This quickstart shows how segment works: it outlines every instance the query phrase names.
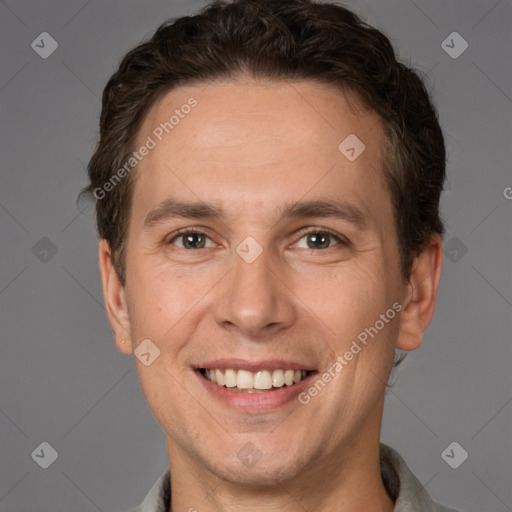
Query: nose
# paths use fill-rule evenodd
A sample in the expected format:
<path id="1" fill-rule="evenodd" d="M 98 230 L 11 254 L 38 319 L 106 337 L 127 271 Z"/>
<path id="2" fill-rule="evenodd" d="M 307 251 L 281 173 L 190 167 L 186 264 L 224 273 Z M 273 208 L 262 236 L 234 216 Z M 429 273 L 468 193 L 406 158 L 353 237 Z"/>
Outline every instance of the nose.
<path id="1" fill-rule="evenodd" d="M 296 309 L 293 302 L 293 292 L 285 283 L 284 271 L 277 263 L 272 264 L 268 251 L 264 250 L 257 259 L 249 263 L 237 254 L 233 254 L 233 266 L 224 282 L 219 295 L 219 301 L 216 308 L 215 317 L 218 324 L 227 329 L 255 340 L 264 338 L 268 339 L 270 335 L 289 328 L 294 323 L 296 316 Z"/>

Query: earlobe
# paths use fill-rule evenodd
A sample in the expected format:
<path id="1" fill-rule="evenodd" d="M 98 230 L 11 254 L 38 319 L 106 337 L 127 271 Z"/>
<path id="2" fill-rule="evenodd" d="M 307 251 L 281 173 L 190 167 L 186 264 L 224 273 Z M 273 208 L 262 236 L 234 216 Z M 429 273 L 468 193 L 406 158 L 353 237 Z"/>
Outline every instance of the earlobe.
<path id="1" fill-rule="evenodd" d="M 400 320 L 400 324 L 396 348 L 408 351 L 417 349 L 421 344 L 424 332 L 433 318 L 443 263 L 442 240 L 441 235 L 435 234 L 431 238 L 428 244 L 415 259 L 408 283 L 408 290 Z"/>
<path id="2" fill-rule="evenodd" d="M 116 345 L 119 351 L 125 354 L 132 354 L 131 332 L 125 290 L 113 265 L 111 251 L 108 242 L 104 239 L 99 242 L 99 263 L 102 281 L 103 293 L 109 320 L 115 335 Z"/>

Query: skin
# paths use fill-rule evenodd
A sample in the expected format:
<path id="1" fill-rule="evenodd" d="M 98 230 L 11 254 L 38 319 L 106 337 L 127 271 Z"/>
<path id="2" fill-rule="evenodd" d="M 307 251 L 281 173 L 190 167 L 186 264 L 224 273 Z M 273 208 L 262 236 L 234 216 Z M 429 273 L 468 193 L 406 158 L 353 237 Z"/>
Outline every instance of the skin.
<path id="1" fill-rule="evenodd" d="M 109 245 L 101 240 L 99 252 L 104 294 L 118 349 L 128 355 L 147 337 L 162 351 L 159 357 L 148 367 L 135 358 L 140 383 L 150 408 L 166 434 L 171 473 L 172 512 L 194 508 L 202 512 L 245 510 L 313 511 L 393 511 L 394 505 L 383 486 L 379 469 L 379 441 L 386 383 L 391 369 L 395 348 L 412 351 L 420 346 L 423 333 L 432 319 L 442 265 L 442 241 L 435 235 L 417 258 L 409 279 L 400 275 L 398 244 L 390 196 L 382 175 L 384 133 L 378 115 L 363 108 L 354 94 L 343 93 L 334 86 L 304 82 L 258 82 L 246 77 L 234 82 L 182 87 L 166 94 L 149 112 L 139 132 L 139 144 L 192 95 L 199 104 L 137 166 L 126 253 L 126 284 L 123 288 L 113 267 Z M 193 371 L 194 364 L 229 356 L 248 360 L 283 359 L 296 361 L 325 372 L 359 335 L 396 302 L 403 306 L 402 312 L 391 321 L 306 406 L 294 400 L 270 412 L 242 412 L 213 399 Z M 365 230 L 344 219 L 320 216 L 280 220 L 279 211 L 287 203 L 302 200 L 335 198 L 352 204 L 365 215 Z M 226 215 L 223 219 L 168 219 L 147 230 L 143 224 L 148 213 L 169 197 L 185 201 L 209 201 L 222 205 Z M 356 134 L 367 148 L 353 163 L 338 151 L 338 146 L 349 134 Z M 185 248 L 183 238 L 173 238 L 178 229 L 192 227 L 208 236 L 202 249 Z M 250 235 L 264 250 L 250 265 L 235 250 Z M 243 464 L 236 454 L 250 441 L 262 456 L 251 468 Z M 331 237 L 321 249 L 310 240 L 324 228 L 339 234 L 340 242 Z"/>

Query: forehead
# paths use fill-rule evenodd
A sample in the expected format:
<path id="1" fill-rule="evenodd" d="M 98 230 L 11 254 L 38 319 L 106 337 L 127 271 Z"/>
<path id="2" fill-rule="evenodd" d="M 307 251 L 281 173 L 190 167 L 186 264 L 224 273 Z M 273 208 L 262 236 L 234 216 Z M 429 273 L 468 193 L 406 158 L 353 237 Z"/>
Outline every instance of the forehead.
<path id="1" fill-rule="evenodd" d="M 309 191 L 320 194 L 337 190 L 364 203 L 364 192 L 373 187 L 383 188 L 382 163 L 382 150 L 384 135 L 380 118 L 363 106 L 355 94 L 332 85 L 307 82 L 257 82 L 248 80 L 179 87 L 164 95 L 150 110 L 139 131 L 137 148 L 150 138 L 155 145 L 138 165 L 134 200 L 148 207 L 171 193 L 187 197 L 191 200 L 203 199 L 226 203 L 239 210 L 248 203 L 267 206 L 306 195 Z"/>

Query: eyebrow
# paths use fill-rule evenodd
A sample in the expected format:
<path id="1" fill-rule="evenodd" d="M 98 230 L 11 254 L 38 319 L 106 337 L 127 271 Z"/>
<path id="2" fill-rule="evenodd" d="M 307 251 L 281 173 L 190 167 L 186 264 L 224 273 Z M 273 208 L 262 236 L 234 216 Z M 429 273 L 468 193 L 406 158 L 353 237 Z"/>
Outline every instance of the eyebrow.
<path id="1" fill-rule="evenodd" d="M 368 220 L 358 207 L 348 202 L 337 200 L 310 200 L 304 201 L 292 202 L 284 205 L 280 212 L 280 220 L 287 219 L 299 219 L 311 217 L 337 218 L 355 225 L 358 229 L 363 230 L 368 227 Z M 169 220 L 176 218 L 201 219 L 226 219 L 226 215 L 221 206 L 208 202 L 199 201 L 193 202 L 185 202 L 172 199 L 167 199 L 161 203 L 147 214 L 144 223 L 144 227 L 149 229 Z"/>

